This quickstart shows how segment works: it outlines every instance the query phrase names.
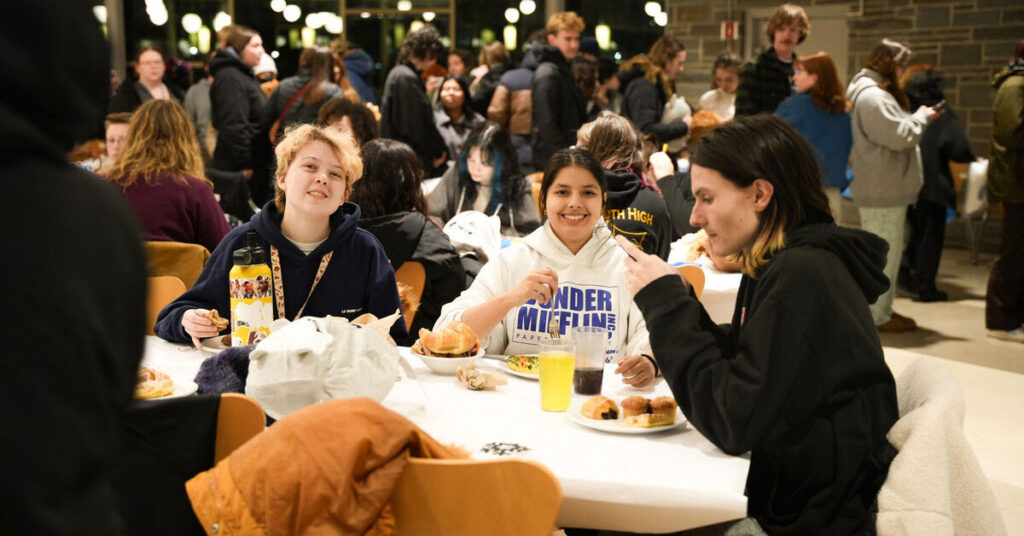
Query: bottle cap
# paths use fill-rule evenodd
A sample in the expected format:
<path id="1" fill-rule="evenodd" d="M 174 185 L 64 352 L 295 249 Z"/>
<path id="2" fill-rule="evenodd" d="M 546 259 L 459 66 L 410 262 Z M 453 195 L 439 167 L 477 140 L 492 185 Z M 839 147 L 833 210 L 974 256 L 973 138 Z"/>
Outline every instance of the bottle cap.
<path id="1" fill-rule="evenodd" d="M 265 251 L 257 242 L 257 236 L 255 232 L 249 231 L 246 236 L 247 246 L 237 249 L 233 251 L 233 263 L 236 265 L 249 265 L 264 264 L 266 257 Z"/>

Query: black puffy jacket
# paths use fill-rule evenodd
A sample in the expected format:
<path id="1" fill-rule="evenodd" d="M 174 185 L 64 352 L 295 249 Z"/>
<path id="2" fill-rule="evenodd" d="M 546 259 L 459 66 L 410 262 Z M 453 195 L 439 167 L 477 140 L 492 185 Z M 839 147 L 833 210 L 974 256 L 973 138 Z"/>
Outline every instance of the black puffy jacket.
<path id="1" fill-rule="evenodd" d="M 534 49 L 539 62 L 531 83 L 532 103 L 531 143 L 535 168 L 542 170 L 550 156 L 557 151 L 575 144 L 577 131 L 586 120 L 586 102 L 573 76 L 569 65 L 559 49 L 552 45 L 543 45 Z"/>
<path id="2" fill-rule="evenodd" d="M 249 66 L 245 64 L 231 51 L 219 50 L 210 63 L 210 69 L 214 79 L 210 93 L 213 119 L 213 125 L 218 131 L 217 142 L 210 167 L 221 170 L 233 171 L 252 169 L 256 166 L 251 150 L 253 138 L 258 134 L 260 115 L 267 100 Z"/>
<path id="3" fill-rule="evenodd" d="M 686 135 L 689 129 L 685 122 L 681 120 L 676 120 L 670 123 L 662 123 L 661 119 L 668 98 L 660 84 L 655 84 L 644 77 L 644 71 L 638 65 L 631 70 L 619 73 L 620 89 L 624 96 L 621 113 L 632 121 L 645 134 L 653 134 L 661 144 Z"/>

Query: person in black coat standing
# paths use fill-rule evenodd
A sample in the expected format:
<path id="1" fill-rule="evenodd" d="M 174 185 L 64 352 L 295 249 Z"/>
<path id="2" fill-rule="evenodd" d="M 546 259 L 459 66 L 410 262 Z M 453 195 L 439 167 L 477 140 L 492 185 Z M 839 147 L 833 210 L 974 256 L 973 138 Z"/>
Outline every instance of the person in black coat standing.
<path id="1" fill-rule="evenodd" d="M 426 282 L 409 330 L 409 340 L 398 344 L 410 344 L 415 341 L 420 328 L 431 329 L 439 316 L 442 306 L 456 299 L 464 288 L 465 277 L 459 255 L 447 236 L 436 223 L 428 218 L 429 212 L 421 188 L 423 173 L 416 155 L 406 144 L 394 140 L 378 139 L 367 143 L 361 148 L 364 165 L 363 176 L 355 185 L 349 200 L 361 207 L 360 227 L 374 234 L 381 243 L 389 260 L 396 271 L 406 262 L 414 261 L 422 264 L 426 273 Z M 400 284 L 399 293 L 405 303 L 404 290 Z"/>
<path id="2" fill-rule="evenodd" d="M 114 483 L 121 452 L 119 421 L 131 403 L 143 350 L 146 315 L 146 266 L 141 234 L 129 207 L 115 187 L 66 160 L 71 147 L 101 131 L 109 100 L 110 51 L 88 2 L 40 0 L 8 3 L 0 23 L 0 75 L 3 79 L 4 97 L 0 103 L 0 176 L 5 188 L 0 200 L 0 241 L 4 246 L 0 296 L 2 353 L 0 357 L 0 408 L 0 473 L 0 531 L 6 534 L 97 535 L 122 534 L 124 529 Z"/>
<path id="3" fill-rule="evenodd" d="M 253 73 L 253 69 L 259 62 L 264 52 L 261 37 L 252 29 L 236 25 L 228 36 L 224 49 L 219 50 L 210 61 L 210 69 L 214 79 L 210 92 L 213 125 L 218 131 L 217 142 L 209 167 L 222 172 L 239 172 L 247 180 L 253 180 L 255 168 L 269 166 L 269 141 L 265 144 L 256 139 L 260 131 L 260 116 L 267 99 Z M 254 182 L 249 186 L 258 202 L 267 196 L 270 184 L 258 184 Z M 217 193 L 226 188 L 219 174 L 211 174 Z M 261 177 L 266 178 L 265 173 L 256 173 L 257 181 Z"/>
<path id="4" fill-rule="evenodd" d="M 661 123 L 663 111 L 668 100 L 674 93 L 674 80 L 683 70 L 686 59 L 686 50 L 682 42 L 670 36 L 663 36 L 657 40 L 646 55 L 642 54 L 628 60 L 623 66 L 619 75 L 620 89 L 624 95 L 622 106 L 622 115 L 630 119 L 645 134 L 654 134 L 659 146 L 686 135 L 689 131 L 690 115 L 667 123 Z"/>
<path id="5" fill-rule="evenodd" d="M 558 150 L 572 146 L 576 140 L 576 131 L 586 120 L 586 103 L 573 75 L 569 63 L 578 53 L 581 33 L 584 28 L 584 21 L 574 12 L 561 12 L 550 16 L 547 26 L 547 45 L 534 48 L 539 64 L 533 76 L 531 84 L 532 113 L 531 136 L 534 169 L 544 169 L 548 158 Z"/>
<path id="6" fill-rule="evenodd" d="M 442 174 L 448 157 L 444 140 L 435 125 L 433 109 L 425 91 L 425 86 L 420 76 L 421 72 L 436 64 L 437 59 L 444 49 L 440 36 L 436 29 L 428 25 L 407 35 L 400 50 L 397 63 L 388 74 L 383 90 L 380 125 L 382 137 L 401 141 L 411 147 L 420 159 L 424 170 L 432 177 Z"/>
<path id="7" fill-rule="evenodd" d="M 766 26 L 766 34 L 773 45 L 747 61 L 741 68 L 739 85 L 737 90 L 735 104 L 735 116 L 752 115 L 760 113 L 773 113 L 780 103 L 794 93 L 795 89 L 792 84 L 794 51 L 797 44 L 802 43 L 810 33 L 810 24 L 804 9 L 793 4 L 783 4 L 776 9 Z"/>
<path id="8" fill-rule="evenodd" d="M 143 103 L 155 99 L 172 99 L 180 103 L 184 100 L 184 94 L 177 84 L 164 82 L 166 68 L 162 53 L 153 46 L 144 46 L 138 51 L 134 68 L 138 77 L 138 81 L 122 83 L 111 98 L 110 113 L 133 112 Z"/>
<path id="9" fill-rule="evenodd" d="M 919 144 L 924 182 L 916 203 L 911 206 L 908 214 L 911 224 L 910 239 L 902 257 L 898 282 L 914 294 L 913 300 L 923 302 L 946 301 L 949 294 L 936 288 L 936 277 L 942 252 L 947 215 L 947 210 L 956 206 L 956 194 L 949 166 L 950 161 L 967 163 L 975 160 L 962 126 L 952 109 L 942 108 L 942 112 L 927 126 Z M 946 100 L 941 87 L 943 80 L 934 70 L 926 67 L 914 71 L 906 80 L 905 92 L 913 110 L 921 106 L 936 107 Z"/>

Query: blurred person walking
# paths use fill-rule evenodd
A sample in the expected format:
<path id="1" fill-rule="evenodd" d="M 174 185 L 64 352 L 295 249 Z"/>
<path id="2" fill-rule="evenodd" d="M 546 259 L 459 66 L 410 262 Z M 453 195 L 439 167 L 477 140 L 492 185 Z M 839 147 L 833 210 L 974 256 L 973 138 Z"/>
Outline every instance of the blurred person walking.
<path id="1" fill-rule="evenodd" d="M 851 187 L 852 196 L 859 209 L 862 228 L 883 238 L 889 245 L 885 273 L 890 283 L 889 288 L 869 307 L 879 331 L 900 332 L 916 329 L 916 321 L 891 310 L 903 246 L 907 206 L 916 200 L 923 183 L 919 143 L 927 125 L 938 113 L 932 108 L 922 105 L 913 114 L 908 111 L 909 103 L 898 83 L 907 66 L 912 51 L 904 45 L 889 39 L 884 39 L 871 49 L 864 67 L 850 82 L 846 96 L 852 104 L 851 116 L 854 140 L 850 160 L 855 179 Z"/>
<path id="2" fill-rule="evenodd" d="M 659 146 L 685 136 L 689 130 L 691 115 L 687 112 L 682 118 L 666 123 L 662 122 L 665 106 L 674 95 L 674 80 L 683 71 L 686 58 L 685 45 L 675 37 L 663 36 L 652 45 L 648 53 L 635 56 L 624 63 L 620 70 L 619 78 L 623 95 L 622 115 L 628 118 L 645 134 L 654 135 Z"/>
<path id="3" fill-rule="evenodd" d="M 987 187 L 988 200 L 990 204 L 1002 203 L 1004 210 L 1000 254 L 993 267 L 989 279 L 986 297 L 986 327 L 990 337 L 1024 342 L 1024 40 L 1017 45 L 1013 59 L 993 79 L 993 86 L 998 89 L 993 104 L 994 114 Z"/>

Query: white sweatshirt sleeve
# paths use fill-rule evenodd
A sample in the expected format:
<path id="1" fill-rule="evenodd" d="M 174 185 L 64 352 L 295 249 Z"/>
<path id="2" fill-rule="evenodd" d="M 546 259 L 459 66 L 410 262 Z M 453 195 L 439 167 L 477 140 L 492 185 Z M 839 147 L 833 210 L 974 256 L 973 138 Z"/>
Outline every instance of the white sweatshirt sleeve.
<path id="1" fill-rule="evenodd" d="M 461 320 L 463 313 L 468 309 L 481 304 L 507 291 L 509 287 L 506 255 L 499 255 L 495 260 L 485 264 L 470 287 L 462 292 L 454 301 L 443 306 L 439 317 L 434 326 L 435 331 L 453 321 Z M 505 315 L 486 337 L 481 337 L 481 344 L 487 353 L 503 353 L 508 344 L 508 338 L 505 323 Z"/>

